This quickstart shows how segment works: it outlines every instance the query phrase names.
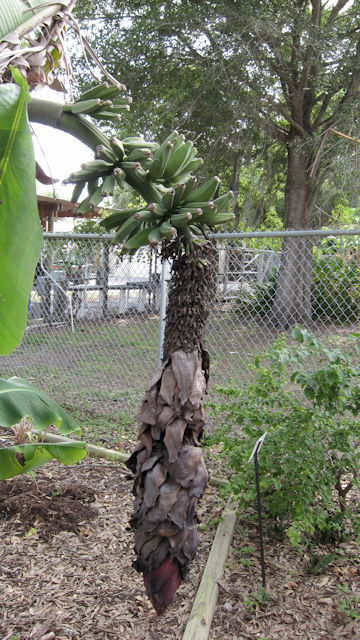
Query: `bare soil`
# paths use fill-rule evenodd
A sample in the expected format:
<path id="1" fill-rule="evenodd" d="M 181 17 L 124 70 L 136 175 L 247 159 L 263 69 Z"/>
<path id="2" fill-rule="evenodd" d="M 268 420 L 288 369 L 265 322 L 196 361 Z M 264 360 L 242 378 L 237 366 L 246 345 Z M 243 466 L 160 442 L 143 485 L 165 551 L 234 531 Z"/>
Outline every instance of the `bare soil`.
<path id="1" fill-rule="evenodd" d="M 142 578 L 131 566 L 134 557 L 132 531 L 127 527 L 132 505 L 131 478 L 125 468 L 116 464 L 88 458 L 73 467 L 64 467 L 57 463 L 50 463 L 37 472 L 35 477 L 19 477 L 3 482 L 0 486 L 0 640 L 176 640 L 182 637 L 205 563 L 209 554 L 222 508 L 215 488 L 209 488 L 199 507 L 201 542 L 198 555 L 186 580 L 180 587 L 173 603 L 162 616 L 157 616 L 144 593 Z M 335 547 L 321 546 L 302 556 L 292 549 L 287 541 L 265 536 L 267 592 L 262 594 L 256 522 L 239 518 L 223 580 L 219 586 L 219 599 L 209 640 L 246 640 L 254 638 L 265 640 L 341 640 L 360 639 L 360 599 L 359 550 L 354 542 L 345 542 Z"/>

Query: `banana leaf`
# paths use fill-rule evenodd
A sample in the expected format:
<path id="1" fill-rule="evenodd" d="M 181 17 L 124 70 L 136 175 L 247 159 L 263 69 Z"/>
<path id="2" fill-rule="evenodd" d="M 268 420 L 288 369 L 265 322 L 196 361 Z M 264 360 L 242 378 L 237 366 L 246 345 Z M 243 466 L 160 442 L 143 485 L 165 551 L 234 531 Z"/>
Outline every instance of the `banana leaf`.
<path id="1" fill-rule="evenodd" d="M 10 84 L 0 85 L 0 355 L 8 354 L 17 346 L 25 329 L 27 317 L 27 307 L 35 270 L 42 246 L 42 235 L 36 199 L 35 162 L 32 141 L 27 116 L 27 103 L 30 99 L 26 83 L 19 72 L 14 70 L 14 78 L 22 85 Z"/>
<path id="2" fill-rule="evenodd" d="M 43 16 L 56 13 L 62 6 L 67 6 L 65 0 L 54 3 L 45 3 L 44 0 L 1 0 L 0 7 L 0 42 L 5 36 L 12 35 L 14 31 L 21 35 L 37 25 L 42 20 Z"/>
<path id="3" fill-rule="evenodd" d="M 28 382 L 18 377 L 13 377 L 7 380 L 0 378 L 0 426 L 9 427 L 21 421 L 23 418 L 28 417 L 31 421 L 33 430 L 40 432 L 53 423 L 63 435 L 73 433 L 80 434 L 81 430 L 71 415 L 66 412 L 60 405 Z"/>
<path id="4" fill-rule="evenodd" d="M 32 432 L 40 432 L 50 425 L 55 424 L 61 433 L 65 435 L 74 432 L 79 435 L 81 431 L 73 418 L 56 402 L 28 382 L 18 377 L 14 377 L 7 380 L 0 378 L 0 426 L 8 428 L 27 417 L 31 422 Z M 27 443 L 0 448 L 0 481 L 17 475 L 25 473 L 55 458 L 59 461 L 68 465 L 76 463 L 86 456 L 85 444 L 79 441 L 51 444 L 36 441 Z"/>
<path id="5" fill-rule="evenodd" d="M 65 442 L 67 443 L 55 444 L 31 443 L 6 447 L 0 450 L 0 481 L 6 479 L 28 472 L 55 458 L 62 463 L 67 465 L 71 465 L 76 463 L 86 456 L 86 451 L 84 443 L 77 441 Z"/>

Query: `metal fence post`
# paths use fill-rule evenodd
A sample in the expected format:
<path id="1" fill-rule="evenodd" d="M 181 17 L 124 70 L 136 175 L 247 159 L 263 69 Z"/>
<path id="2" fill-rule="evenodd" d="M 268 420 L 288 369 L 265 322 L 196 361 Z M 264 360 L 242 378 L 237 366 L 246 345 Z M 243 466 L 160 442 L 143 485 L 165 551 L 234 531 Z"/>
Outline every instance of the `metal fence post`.
<path id="1" fill-rule="evenodd" d="M 165 318 L 166 314 L 167 294 L 168 285 L 167 283 L 169 275 L 169 264 L 167 260 L 163 260 L 162 264 L 160 286 L 160 299 L 159 322 L 159 330 L 158 353 L 158 366 L 160 367 L 162 364 L 163 350 L 163 346 L 165 330 Z"/>

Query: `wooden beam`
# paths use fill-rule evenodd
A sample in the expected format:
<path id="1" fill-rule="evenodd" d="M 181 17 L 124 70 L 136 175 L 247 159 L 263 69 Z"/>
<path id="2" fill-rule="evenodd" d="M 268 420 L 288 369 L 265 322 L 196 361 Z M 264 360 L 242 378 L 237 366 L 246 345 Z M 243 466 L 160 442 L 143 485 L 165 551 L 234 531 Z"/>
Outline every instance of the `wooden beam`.
<path id="1" fill-rule="evenodd" d="M 207 640 L 209 635 L 210 629 L 216 606 L 219 588 L 219 582 L 223 576 L 224 566 L 227 558 L 236 521 L 236 512 L 231 506 L 229 501 L 222 514 L 222 519 L 218 526 L 214 540 L 203 575 L 195 599 L 182 640 Z"/>

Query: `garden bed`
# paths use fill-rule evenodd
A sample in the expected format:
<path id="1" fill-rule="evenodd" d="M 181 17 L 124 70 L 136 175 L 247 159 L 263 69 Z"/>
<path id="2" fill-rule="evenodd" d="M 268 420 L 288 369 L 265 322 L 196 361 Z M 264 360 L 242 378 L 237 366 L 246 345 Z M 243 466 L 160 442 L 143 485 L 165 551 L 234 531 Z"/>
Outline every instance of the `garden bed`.
<path id="1" fill-rule="evenodd" d="M 215 488 L 209 488 L 199 507 L 201 542 L 198 555 L 186 580 L 180 587 L 173 603 L 162 616 L 157 616 L 145 595 L 141 576 L 132 568 L 133 552 L 133 535 L 127 526 L 132 504 L 131 479 L 127 471 L 119 464 L 87 458 L 76 466 L 67 468 L 51 462 L 36 473 L 36 478 L 20 477 L 2 483 L 0 500 L 9 499 L 18 492 L 13 504 L 19 505 L 19 512 L 3 509 L 0 518 L 0 558 L 2 570 L 0 582 L 0 640 L 152 640 L 181 639 L 215 534 L 222 507 Z M 305 558 L 296 553 L 288 542 L 265 536 L 268 587 L 270 593 L 264 594 L 259 587 L 261 580 L 256 522 L 240 518 L 220 588 L 218 604 L 209 639 L 246 640 L 250 638 L 281 640 L 297 638 L 304 640 L 335 640 L 360 638 L 358 613 L 360 590 L 358 547 L 352 541 L 333 547 L 314 548 Z M 41 502 L 45 510 L 25 518 L 21 505 L 27 503 Z M 67 502 L 59 517 L 56 506 L 66 498 Z"/>

